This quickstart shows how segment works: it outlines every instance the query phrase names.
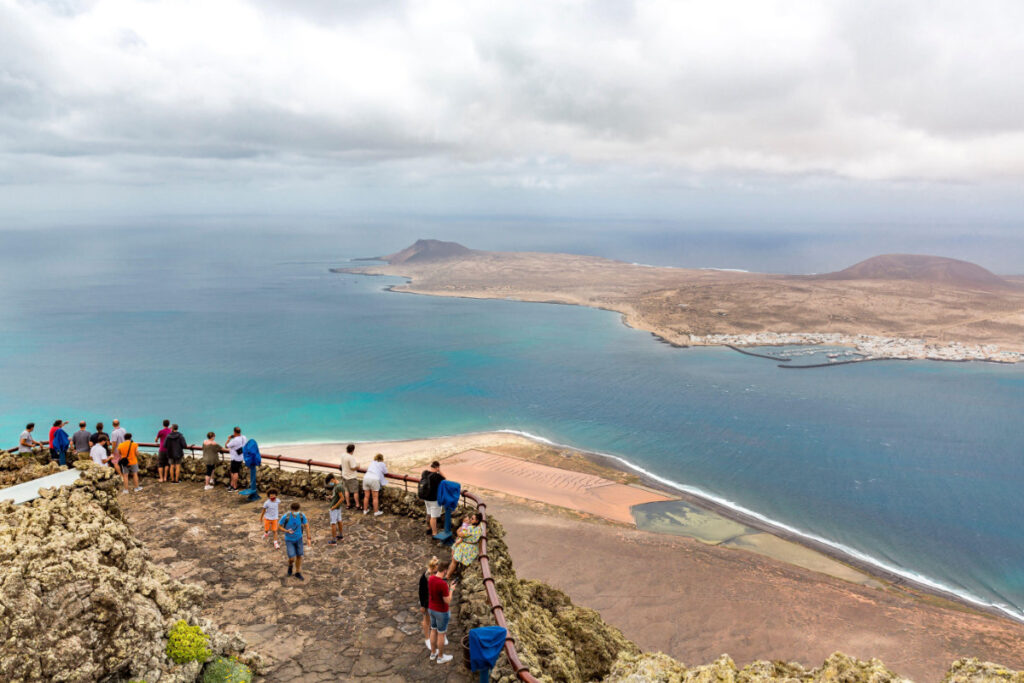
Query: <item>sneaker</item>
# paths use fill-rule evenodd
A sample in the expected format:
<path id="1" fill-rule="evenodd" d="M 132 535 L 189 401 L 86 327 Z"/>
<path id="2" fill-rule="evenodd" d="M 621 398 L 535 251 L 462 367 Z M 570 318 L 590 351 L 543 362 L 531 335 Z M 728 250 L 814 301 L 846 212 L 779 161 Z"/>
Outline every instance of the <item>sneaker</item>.
<path id="1" fill-rule="evenodd" d="M 447 654 L 437 658 L 436 660 L 438 664 L 445 664 L 449 662 L 453 659 L 453 655 Z"/>
<path id="2" fill-rule="evenodd" d="M 210 490 L 214 489 L 214 486 L 212 485 L 205 485 L 204 488 L 204 490 Z"/>
<path id="3" fill-rule="evenodd" d="M 135 493 L 136 492 L 142 491 L 143 486 L 139 486 L 134 489 Z"/>
<path id="4" fill-rule="evenodd" d="M 126 487 L 124 490 L 123 488 L 123 493 L 128 494 L 129 492 L 129 491 Z"/>
<path id="5" fill-rule="evenodd" d="M 369 513 L 369 511 L 368 509 L 364 509 L 362 513 L 365 515 Z"/>
<path id="6" fill-rule="evenodd" d="M 447 638 L 447 636 L 445 636 L 445 644 L 446 646 L 450 643 L 449 642 Z"/>
<path id="7" fill-rule="evenodd" d="M 328 545 L 337 545 L 337 540 L 333 539 L 327 542 Z"/>
<path id="8" fill-rule="evenodd" d="M 289 564 L 287 572 L 287 576 L 292 576 L 293 574 L 293 566 Z"/>
<path id="9" fill-rule="evenodd" d="M 426 647 L 428 650 L 432 650 L 430 639 L 426 639 L 425 642 Z"/>
<path id="10" fill-rule="evenodd" d="M 269 532 L 266 532 L 266 530 L 262 537 L 264 539 L 268 538 L 269 536 Z"/>
<path id="11" fill-rule="evenodd" d="M 377 511 L 372 514 L 376 517 L 379 516 L 380 516 L 384 514 L 383 511 Z"/>
<path id="12" fill-rule="evenodd" d="M 279 549 L 280 547 L 280 545 L 278 541 L 274 541 L 274 547 L 275 549 Z"/>
<path id="13" fill-rule="evenodd" d="M 432 651 L 431 652 L 429 659 L 432 660 L 432 661 L 437 659 L 438 652 Z"/>
<path id="14" fill-rule="evenodd" d="M 299 580 L 303 580 L 304 582 L 304 578 L 303 576 L 300 572 L 296 572 L 294 575 L 295 578 Z"/>
<path id="15" fill-rule="evenodd" d="M 339 535 L 335 537 L 337 541 L 341 541 L 343 540 L 343 536 L 342 535 Z"/>

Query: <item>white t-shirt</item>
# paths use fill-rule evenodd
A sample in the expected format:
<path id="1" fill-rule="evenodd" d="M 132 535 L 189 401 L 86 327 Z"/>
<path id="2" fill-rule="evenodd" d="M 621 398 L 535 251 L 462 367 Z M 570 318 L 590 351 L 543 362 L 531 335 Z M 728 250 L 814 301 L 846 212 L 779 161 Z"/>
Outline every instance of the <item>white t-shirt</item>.
<path id="1" fill-rule="evenodd" d="M 345 453 L 341 458 L 341 475 L 343 479 L 352 479 L 358 476 L 356 469 L 358 467 L 358 463 L 352 454 Z"/>
<path id="2" fill-rule="evenodd" d="M 31 445 L 27 447 L 21 442 L 29 442 L 30 445 L 33 440 L 31 434 L 28 430 L 24 430 L 21 434 L 19 438 L 19 442 L 18 451 L 20 453 L 31 452 Z"/>
<path id="3" fill-rule="evenodd" d="M 373 460 L 367 467 L 366 476 L 376 478 L 382 485 L 386 483 L 386 478 L 387 468 L 385 462 Z"/>
<path id="4" fill-rule="evenodd" d="M 274 500 L 267 499 L 263 505 L 264 511 L 264 518 L 268 520 L 277 520 L 279 516 L 279 509 L 280 499 Z"/>
<path id="5" fill-rule="evenodd" d="M 231 460 L 236 461 L 241 461 L 244 459 L 242 450 L 247 442 L 246 436 L 242 435 L 234 436 L 226 442 L 225 446 L 230 452 Z"/>
<path id="6" fill-rule="evenodd" d="M 90 458 L 96 463 L 101 465 L 104 464 L 104 460 L 108 457 L 106 450 L 102 444 L 97 443 L 90 449 Z"/>
<path id="7" fill-rule="evenodd" d="M 126 430 L 122 427 L 119 427 L 111 431 L 110 440 L 112 452 L 117 452 L 117 447 L 125 441 Z"/>

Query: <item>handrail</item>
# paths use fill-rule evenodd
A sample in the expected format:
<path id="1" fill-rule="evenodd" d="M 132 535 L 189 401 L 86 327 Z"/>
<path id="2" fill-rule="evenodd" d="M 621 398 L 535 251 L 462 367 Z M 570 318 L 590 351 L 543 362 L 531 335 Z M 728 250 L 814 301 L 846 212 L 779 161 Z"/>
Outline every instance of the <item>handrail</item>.
<path id="1" fill-rule="evenodd" d="M 487 535 L 486 504 L 476 493 L 463 491 L 462 496 L 474 503 L 480 515 L 483 528 L 480 544 L 479 559 L 486 595 L 491 607 L 491 611 L 498 626 L 508 629 L 501 600 L 496 589 L 496 582 L 490 571 L 489 558 L 487 554 Z M 508 660 L 517 678 L 525 683 L 540 683 L 520 660 L 515 645 L 515 638 L 507 634 L 505 641 L 504 650 Z M 267 459 L 278 462 L 278 468 L 283 463 L 307 466 L 307 471 L 312 472 L 312 467 L 325 468 L 333 470 L 340 468 L 338 464 L 279 455 L 261 454 L 261 459 Z M 419 483 L 418 479 L 406 475 L 387 473 L 386 478 L 409 483 Z M 159 444 L 134 442 L 141 448 L 157 448 Z M 202 446 L 189 445 L 185 447 L 194 453 L 202 450 Z M 356 468 L 360 473 L 365 473 L 365 468 Z"/>

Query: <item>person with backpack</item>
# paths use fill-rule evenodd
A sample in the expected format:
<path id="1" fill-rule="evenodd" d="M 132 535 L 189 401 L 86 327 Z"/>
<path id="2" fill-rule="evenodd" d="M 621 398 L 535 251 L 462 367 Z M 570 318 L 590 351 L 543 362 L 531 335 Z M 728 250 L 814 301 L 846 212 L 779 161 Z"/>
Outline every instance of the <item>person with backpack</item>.
<path id="1" fill-rule="evenodd" d="M 65 466 L 67 453 L 70 443 L 70 439 L 63 427 L 67 422 L 59 419 L 51 430 L 50 441 L 51 456 L 56 459 L 59 465 Z"/>
<path id="2" fill-rule="evenodd" d="M 429 533 L 433 536 L 438 534 L 438 520 L 443 513 L 443 509 L 437 502 L 437 495 L 440 482 L 446 479 L 440 470 L 440 463 L 436 460 L 431 463 L 430 468 L 422 472 L 418 488 L 418 496 L 424 502 L 429 523 Z"/>
<path id="3" fill-rule="evenodd" d="M 181 465 L 184 458 L 184 451 L 187 447 L 187 442 L 185 438 L 178 430 L 178 424 L 171 425 L 171 433 L 168 434 L 164 442 L 164 449 L 167 455 L 169 466 L 169 475 L 171 483 L 179 483 Z"/>
<path id="4" fill-rule="evenodd" d="M 304 534 L 312 547 L 314 542 L 308 531 L 308 521 L 305 515 L 300 512 L 300 506 L 299 502 L 293 502 L 290 507 L 290 511 L 279 520 L 279 528 L 284 531 L 288 564 L 287 575 L 292 577 L 294 568 L 294 577 L 300 580 L 304 580 L 301 570 L 304 553 Z"/>
<path id="5" fill-rule="evenodd" d="M 119 444 L 117 449 L 120 457 L 121 473 L 124 483 L 124 493 L 128 493 L 128 479 L 130 473 L 133 477 L 135 486 L 134 491 L 137 492 L 143 490 L 139 483 L 138 444 L 133 442 L 133 437 L 131 433 L 125 433 L 123 441 Z"/>
<path id="6" fill-rule="evenodd" d="M 242 435 L 241 428 L 236 426 L 233 430 L 233 435 L 228 440 L 225 445 L 230 455 L 230 483 L 228 487 L 228 491 L 238 491 L 238 479 L 244 460 L 243 448 L 247 442 L 246 436 Z"/>

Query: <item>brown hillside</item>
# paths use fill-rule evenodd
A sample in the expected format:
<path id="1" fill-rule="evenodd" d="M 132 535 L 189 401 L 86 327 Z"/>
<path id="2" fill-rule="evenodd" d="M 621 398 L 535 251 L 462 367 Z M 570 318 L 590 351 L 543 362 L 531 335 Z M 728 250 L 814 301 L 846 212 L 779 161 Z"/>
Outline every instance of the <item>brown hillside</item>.
<path id="1" fill-rule="evenodd" d="M 471 255 L 473 251 L 458 243 L 429 239 L 419 239 L 412 245 L 391 255 L 380 257 L 380 259 L 394 265 L 409 263 L 427 263 Z"/>
<path id="2" fill-rule="evenodd" d="M 840 271 L 817 276 L 813 279 L 834 280 L 908 280 L 933 283 L 968 289 L 992 289 L 1013 287 L 1012 284 L 982 267 L 969 262 L 945 257 L 922 255 L 898 254 L 888 254 L 870 258 Z"/>

